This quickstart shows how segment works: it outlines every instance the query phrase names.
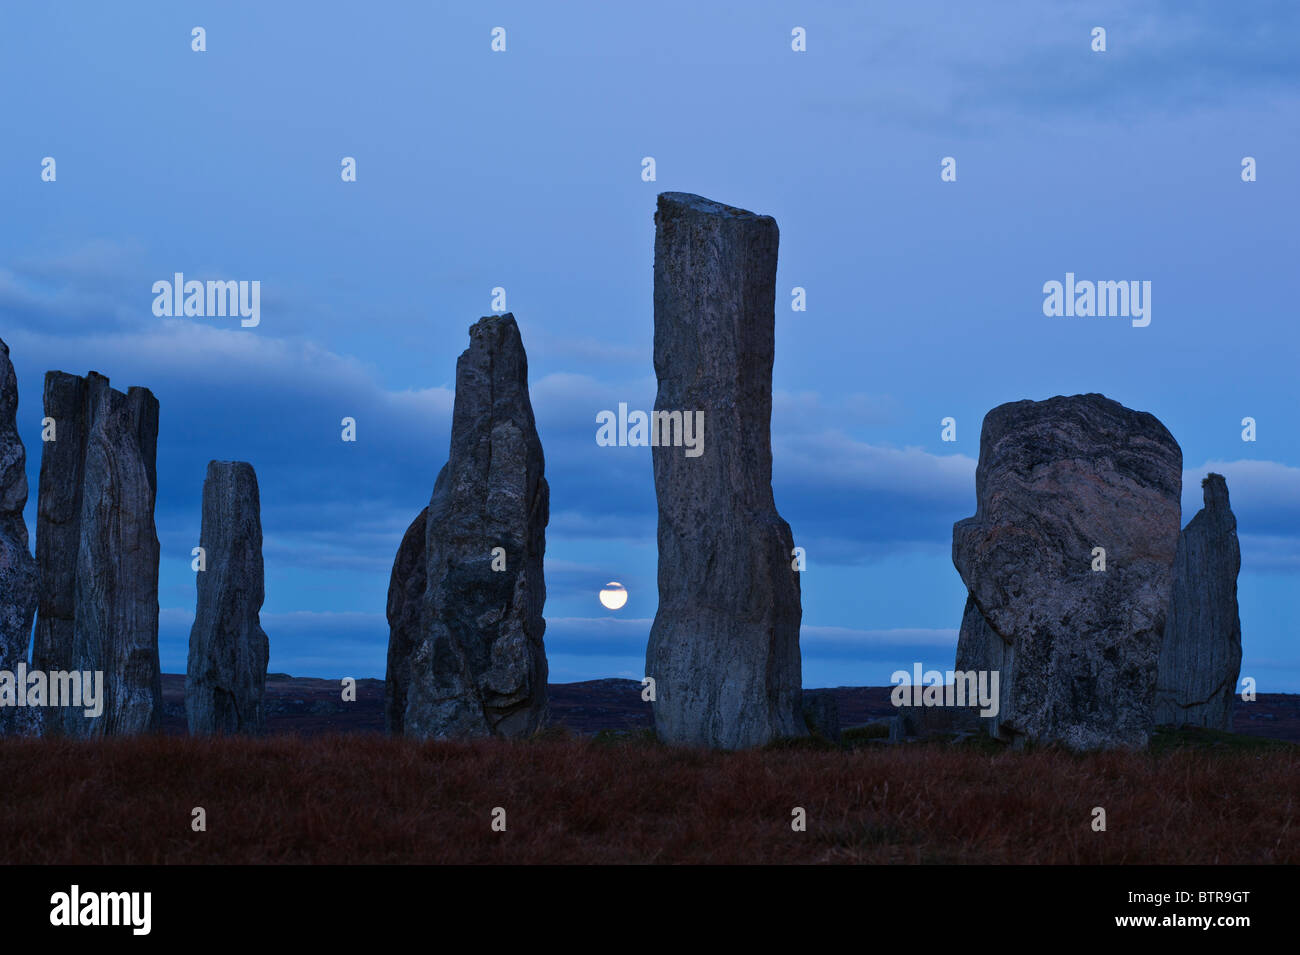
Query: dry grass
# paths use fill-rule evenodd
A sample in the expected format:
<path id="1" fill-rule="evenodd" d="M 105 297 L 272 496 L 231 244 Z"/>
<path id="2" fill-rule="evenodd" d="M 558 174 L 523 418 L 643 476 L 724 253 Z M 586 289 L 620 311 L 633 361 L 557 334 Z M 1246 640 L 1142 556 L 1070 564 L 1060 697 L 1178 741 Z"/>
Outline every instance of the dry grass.
<path id="1" fill-rule="evenodd" d="M 992 754 L 943 746 L 866 747 L 848 751 L 784 748 L 730 754 L 674 749 L 636 739 L 617 741 L 549 737 L 526 742 L 418 743 L 356 735 L 331 737 L 204 740 L 166 737 L 88 742 L 0 740 L 0 778 L 5 781 L 0 823 L 0 861 L 8 863 L 797 863 L 830 862 L 1015 863 L 1300 863 L 1300 747 L 1181 749 L 1166 752 L 1077 755 L 1053 751 Z M 507 832 L 491 831 L 491 812 L 497 806 L 507 809 Z M 1108 832 L 1091 831 L 1092 807 L 1106 808 Z M 191 809 L 207 810 L 207 832 L 191 831 Z M 791 809 L 807 810 L 807 832 L 791 831 Z"/>

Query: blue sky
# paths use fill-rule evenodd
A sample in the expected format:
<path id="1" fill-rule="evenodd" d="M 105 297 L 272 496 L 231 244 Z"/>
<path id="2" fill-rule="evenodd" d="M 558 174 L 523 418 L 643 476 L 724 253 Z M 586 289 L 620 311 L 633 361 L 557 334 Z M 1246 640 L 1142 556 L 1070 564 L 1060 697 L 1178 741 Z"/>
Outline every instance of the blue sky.
<path id="1" fill-rule="evenodd" d="M 5 5 L 0 20 L 0 204 L 0 328 L 20 377 L 20 420 L 33 488 L 39 467 L 41 378 L 47 369 L 108 374 L 116 386 L 147 385 L 160 399 L 161 652 L 164 671 L 182 672 L 196 592 L 188 556 L 198 537 L 202 481 L 209 458 L 250 460 L 258 470 L 263 508 L 271 669 L 315 676 L 383 676 L 387 634 L 383 608 L 394 551 L 446 458 L 456 358 L 500 285 L 523 333 L 553 503 L 547 555 L 547 644 L 553 682 L 642 673 L 645 641 L 656 604 L 655 504 L 649 449 L 596 446 L 596 412 L 652 406 L 652 216 L 658 191 L 690 191 L 775 217 L 781 229 L 773 433 L 775 500 L 809 559 L 803 583 L 805 685 L 885 684 L 894 668 L 950 667 L 965 593 L 950 560 L 951 523 L 974 512 L 974 469 L 982 414 L 1003 401 L 1096 391 L 1158 416 L 1182 444 L 1185 466 L 1184 524 L 1200 505 L 1199 478 L 1211 467 L 1226 474 L 1242 537 L 1243 671 L 1267 690 L 1299 690 L 1300 432 L 1295 420 L 1295 300 L 1300 10 L 1290 3 L 886 4 L 319 4 L 306 16 L 271 3 Z M 180 271 L 188 277 L 261 281 L 262 324 L 249 330 L 229 319 L 154 317 L 152 283 Z M 1070 271 L 1082 278 L 1151 280 L 1152 322 L 1043 316 L 1041 285 Z M 631 593 L 622 612 L 604 612 L 595 592 L 613 578 Z M 1240 181 L 1242 156 L 1258 159 L 1258 182 Z M 340 441 L 341 417 L 357 418 L 358 442 Z M 356 157 L 358 182 L 340 180 L 341 157 Z M 943 156 L 957 158 L 957 182 L 939 181 Z M 789 310 L 792 287 L 807 288 L 807 312 Z M 940 441 L 942 417 L 957 418 L 957 442 Z M 1257 418 L 1258 441 L 1242 442 L 1240 419 Z M 490 51 L 492 27 L 506 27 L 507 52 Z M 792 27 L 807 29 L 807 53 L 790 50 Z M 1090 50 L 1092 27 L 1107 28 L 1107 52 Z M 207 52 L 190 50 L 192 27 L 207 29 Z M 641 181 L 642 156 L 656 158 L 657 182 Z M 43 157 L 56 158 L 57 181 L 41 182 Z"/>

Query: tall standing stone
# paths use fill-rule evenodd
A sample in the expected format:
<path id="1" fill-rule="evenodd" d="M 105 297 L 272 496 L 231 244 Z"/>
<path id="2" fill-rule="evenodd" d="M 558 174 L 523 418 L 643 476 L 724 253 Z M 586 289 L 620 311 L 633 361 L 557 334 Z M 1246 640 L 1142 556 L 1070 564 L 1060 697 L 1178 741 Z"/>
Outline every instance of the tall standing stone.
<path id="1" fill-rule="evenodd" d="M 800 586 L 793 562 L 792 532 L 775 508 L 771 482 L 772 461 L 770 435 L 778 230 L 776 220 L 688 194 L 664 193 L 658 199 L 654 261 L 654 363 L 659 385 L 651 427 L 654 477 L 658 504 L 659 605 L 647 646 L 647 675 L 656 681 L 655 730 L 664 741 L 732 749 L 762 745 L 777 737 L 807 734 L 801 710 Z M 673 426 L 695 420 L 696 411 L 704 414 L 698 450 L 670 440 Z"/>
<path id="2" fill-rule="evenodd" d="M 28 532 L 23 514 L 28 495 L 25 449 L 16 426 L 18 399 L 17 380 L 7 344 L 0 340 L 0 670 L 14 672 L 20 663 L 25 663 L 38 601 L 38 570 L 29 548 Z M 0 707 L 0 735 L 38 733 L 40 729 L 39 711 L 15 707 L 17 700 L 13 698 Z M 15 696 L 21 690 L 14 685 Z"/>
<path id="3" fill-rule="evenodd" d="M 424 591 L 427 585 L 426 543 L 428 511 L 427 506 L 417 516 L 405 533 L 396 556 L 390 580 L 387 605 L 387 614 L 390 630 L 385 687 L 385 721 L 387 731 L 395 735 L 403 735 L 406 704 L 411 677 L 410 668 L 411 656 L 420 639 Z"/>
<path id="4" fill-rule="evenodd" d="M 547 665 L 543 641 L 545 527 L 549 519 L 549 489 L 544 476 L 544 461 L 527 388 L 527 360 L 513 315 L 484 317 L 469 329 L 470 347 L 459 357 L 449 460 L 438 475 L 427 512 L 424 560 L 426 567 L 419 638 L 404 660 L 400 643 L 390 643 L 389 678 L 407 673 L 406 702 L 400 730 L 414 737 L 524 736 L 541 727 L 547 716 Z"/>
<path id="5" fill-rule="evenodd" d="M 106 386 L 99 396 L 87 439 L 81 514 L 81 539 L 77 553 L 72 668 L 104 673 L 104 709 L 99 717 L 82 717 L 79 710 L 72 712 L 75 734 L 87 736 L 120 735 L 157 731 L 161 725 L 162 706 L 158 643 L 158 574 L 159 546 L 154 519 L 156 492 L 156 451 L 159 405 L 149 389 L 133 387 L 125 394 Z"/>
<path id="6" fill-rule="evenodd" d="M 77 555 L 81 538 L 81 519 L 86 449 L 93 414 L 101 394 L 110 386 L 107 378 L 91 371 L 85 378 L 52 370 L 46 374 L 44 384 L 44 414 L 51 423 L 53 440 L 43 441 L 39 484 L 36 553 L 40 569 L 41 593 L 33 650 L 33 667 L 47 671 L 71 668 L 75 609 Z"/>
<path id="7" fill-rule="evenodd" d="M 991 728 L 1005 740 L 1055 742 L 1077 749 L 1146 745 L 1152 725 L 1157 669 L 1179 533 L 1182 452 L 1177 443 L 1155 416 L 1133 411 L 1098 394 L 1001 404 L 984 418 L 976 478 L 977 514 L 954 524 L 953 561 L 970 593 L 956 655 L 964 668 L 999 670 L 999 711 Z"/>
<path id="8" fill-rule="evenodd" d="M 192 734 L 259 734 L 265 731 L 263 701 L 270 644 L 258 618 L 264 597 L 264 574 L 259 490 L 254 468 L 246 462 L 209 462 L 203 492 L 200 544 L 204 552 L 206 568 L 197 574 L 197 607 L 189 644 L 185 698 L 188 725 Z"/>
<path id="9" fill-rule="evenodd" d="M 60 711 L 47 728 L 79 737 L 156 731 L 161 722 L 161 679 L 158 660 L 158 542 L 154 521 L 159 403 L 147 389 L 134 387 L 124 394 L 110 387 L 108 379 L 93 372 L 84 378 L 51 371 L 45 381 L 45 415 L 53 420 L 54 440 L 43 443 L 36 553 L 41 575 L 41 599 L 33 657 L 40 669 L 103 673 L 103 713 L 88 718 L 77 708 Z"/>
<path id="10" fill-rule="evenodd" d="M 1232 713 L 1241 660 L 1241 630 L 1237 599 L 1237 579 L 1241 562 L 1236 519 L 1231 509 L 1224 476 L 1212 472 L 1202 482 L 1204 506 L 1181 532 L 1175 561 L 1173 589 L 1160 657 L 1156 699 L 1156 723 L 1199 726 L 1228 731 L 1232 729 Z"/>

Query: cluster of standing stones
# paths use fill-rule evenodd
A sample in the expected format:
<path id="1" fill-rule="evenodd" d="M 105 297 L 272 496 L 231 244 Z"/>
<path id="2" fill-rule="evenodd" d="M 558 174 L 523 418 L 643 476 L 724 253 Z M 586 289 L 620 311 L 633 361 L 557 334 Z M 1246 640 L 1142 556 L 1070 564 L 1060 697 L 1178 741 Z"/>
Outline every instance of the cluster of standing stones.
<path id="1" fill-rule="evenodd" d="M 0 341 L 0 668 L 11 673 L 27 663 L 27 640 L 32 637 L 31 669 L 49 676 L 57 673 L 102 674 L 100 712 L 91 716 L 83 706 L 0 707 L 0 733 L 82 738 L 155 732 L 161 727 L 162 699 L 158 644 L 158 574 L 160 549 L 154 521 L 159 404 L 148 388 L 132 387 L 125 393 L 112 388 L 107 378 L 94 372 L 82 377 L 53 370 L 45 375 L 43 437 L 37 508 L 36 557 L 31 557 L 22 513 L 27 500 L 26 453 L 16 429 L 17 387 L 7 347 Z M 189 652 L 186 701 L 190 730 L 195 733 L 256 732 L 262 728 L 261 702 L 267 663 L 267 640 L 258 623 L 263 591 L 260 518 L 256 480 L 250 464 L 214 461 L 209 465 L 203 500 L 204 573 L 198 575 L 198 603 Z"/>
<path id="2" fill-rule="evenodd" d="M 1204 481 L 1205 508 L 1179 533 L 1183 453 L 1174 438 L 1154 416 L 1131 410 L 1099 394 L 1006 403 L 989 412 L 983 423 L 976 477 L 976 514 L 953 525 L 953 561 L 969 591 L 957 647 L 956 671 L 997 671 L 1000 675 L 997 713 L 984 718 L 990 735 L 1008 742 L 1049 741 L 1080 749 L 1145 745 L 1158 722 L 1229 730 L 1241 656 L 1236 584 L 1241 559 L 1224 477 L 1211 473 Z"/>
<path id="3" fill-rule="evenodd" d="M 1205 508 L 1180 532 L 1181 448 L 1157 418 L 1094 394 L 1005 404 L 987 413 L 981 433 L 974 516 L 954 524 L 953 561 L 968 591 L 955 669 L 1000 673 L 996 715 L 944 714 L 942 724 L 983 721 L 992 736 L 1010 743 L 1053 742 L 1079 749 L 1145 745 L 1156 723 L 1229 728 L 1241 655 L 1236 583 L 1241 558 L 1224 478 L 1213 473 L 1204 480 Z M 811 733 L 839 737 L 833 696 L 801 690 L 800 587 L 791 529 L 774 507 L 770 434 L 778 230 L 774 219 L 687 194 L 665 193 L 658 198 L 654 255 L 654 362 L 658 383 L 655 411 L 704 411 L 711 437 L 706 453 L 690 458 L 665 441 L 651 449 L 658 510 L 659 604 L 646 648 L 657 735 L 666 742 L 734 750 Z M 548 720 L 543 563 L 550 497 L 528 389 L 526 354 L 512 314 L 478 320 L 458 362 L 450 451 L 428 502 L 402 537 L 389 584 L 385 718 L 390 733 L 417 738 L 526 737 Z M 25 452 L 16 430 L 17 386 L 7 347 L 0 341 L 0 670 L 22 662 L 35 613 L 34 669 L 104 671 L 107 702 L 98 719 L 64 711 L 0 710 L 0 732 L 88 736 L 157 730 L 161 712 L 157 635 L 158 542 L 154 524 L 158 403 L 147 389 L 116 392 L 102 375 L 47 374 L 44 413 L 58 430 L 43 444 L 35 561 L 22 515 L 26 501 Z M 187 666 L 186 713 L 192 733 L 262 733 L 268 642 L 258 620 L 264 592 L 257 476 L 247 463 L 213 461 L 204 483 L 198 601 Z"/>

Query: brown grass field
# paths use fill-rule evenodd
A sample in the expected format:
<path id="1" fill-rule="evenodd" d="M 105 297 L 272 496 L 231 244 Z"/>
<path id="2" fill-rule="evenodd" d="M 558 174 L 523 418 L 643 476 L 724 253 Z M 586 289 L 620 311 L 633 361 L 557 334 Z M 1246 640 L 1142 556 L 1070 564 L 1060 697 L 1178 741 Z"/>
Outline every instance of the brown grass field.
<path id="1" fill-rule="evenodd" d="M 936 743 L 889 747 L 866 739 L 841 749 L 806 744 L 735 754 L 663 747 L 641 733 L 577 737 L 553 730 L 534 740 L 420 743 L 367 735 L 200 740 L 170 736 L 90 741 L 0 740 L 0 775 L 5 781 L 0 821 L 0 861 L 8 864 L 247 863 L 914 863 L 1208 864 L 1300 862 L 1300 746 L 1231 736 L 1186 734 L 1142 753 L 990 752 L 985 746 Z M 191 831 L 191 809 L 206 809 L 207 832 Z M 791 830 L 792 808 L 807 810 L 807 832 Z M 1107 811 L 1107 832 L 1090 828 L 1095 805 Z M 490 827 L 493 807 L 506 808 L 506 832 Z"/>

